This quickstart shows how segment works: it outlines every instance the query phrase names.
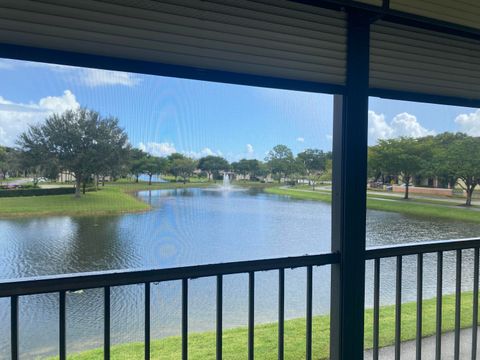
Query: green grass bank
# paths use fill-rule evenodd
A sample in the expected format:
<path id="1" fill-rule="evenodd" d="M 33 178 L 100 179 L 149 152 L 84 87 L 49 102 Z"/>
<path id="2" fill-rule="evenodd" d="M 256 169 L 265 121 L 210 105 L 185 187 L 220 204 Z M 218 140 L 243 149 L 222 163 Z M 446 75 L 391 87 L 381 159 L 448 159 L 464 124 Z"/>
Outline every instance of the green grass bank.
<path id="1" fill-rule="evenodd" d="M 305 358 L 305 319 L 294 319 L 285 321 L 285 358 L 293 360 Z M 259 325 L 255 326 L 255 354 L 257 358 L 269 360 L 277 359 L 277 323 Z M 247 328 L 242 327 L 225 330 L 223 336 L 223 353 L 225 359 L 242 360 L 247 357 Z M 215 359 L 215 332 L 189 334 L 189 359 L 200 360 Z M 313 320 L 313 351 L 314 359 L 327 359 L 329 349 L 329 316 L 316 316 Z M 153 340 L 151 344 L 151 359 L 181 359 L 181 337 L 169 337 L 161 340 Z M 395 326 L 395 306 L 383 306 L 380 310 L 380 336 L 379 340 L 382 347 L 394 344 Z M 416 335 L 416 302 L 410 302 L 402 305 L 402 341 L 413 340 Z M 111 359 L 143 359 L 144 343 L 129 343 L 111 346 Z M 436 299 L 423 300 L 423 336 L 430 336 L 435 334 L 435 313 Z M 443 332 L 454 330 L 455 310 L 455 295 L 444 295 L 443 300 Z M 472 311 L 472 292 L 464 292 L 461 298 L 461 327 L 471 327 Z M 365 313 L 365 349 L 371 348 L 373 343 L 373 309 L 367 309 Z M 103 349 L 95 349 L 84 352 L 69 354 L 69 359 L 80 360 L 103 359 Z"/>
<path id="2" fill-rule="evenodd" d="M 475 222 L 480 223 L 480 211 L 452 204 L 448 204 L 434 203 L 430 200 L 416 199 L 405 200 L 401 198 L 388 197 L 384 196 L 385 199 L 374 199 L 379 196 L 375 195 L 367 195 L 367 208 L 370 209 L 391 212 L 396 212 L 408 215 L 429 218 L 437 218 L 450 220 Z M 320 201 L 327 202 L 331 202 L 331 193 L 327 191 L 316 191 L 278 187 L 270 187 L 265 189 L 267 193 L 286 196 L 296 199 Z"/>
<path id="3" fill-rule="evenodd" d="M 144 182 L 135 183 L 123 182 L 118 182 L 99 187 L 99 191 L 91 191 L 77 199 L 72 194 L 64 195 L 56 195 L 0 198 L 0 218 L 9 218 L 39 216 L 62 215 L 80 216 L 103 215 L 113 215 L 146 211 L 150 209 L 149 205 L 133 196 L 133 193 L 143 190 L 173 189 L 191 187 L 201 187 L 211 185 L 204 182 L 182 184 L 184 183 L 157 183 L 150 185 Z"/>

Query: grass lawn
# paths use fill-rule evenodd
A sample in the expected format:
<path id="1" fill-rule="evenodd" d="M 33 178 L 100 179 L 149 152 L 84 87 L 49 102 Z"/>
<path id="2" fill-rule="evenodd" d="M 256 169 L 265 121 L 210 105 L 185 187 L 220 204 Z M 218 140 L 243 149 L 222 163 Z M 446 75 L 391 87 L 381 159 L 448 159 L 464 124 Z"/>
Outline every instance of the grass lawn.
<path id="1" fill-rule="evenodd" d="M 384 200 L 376 199 L 377 195 L 367 195 L 367 208 L 370 209 L 383 211 L 403 213 L 409 215 L 430 218 L 439 218 L 451 220 L 476 222 L 480 222 L 480 211 L 463 207 L 457 207 L 453 204 L 444 204 L 434 203 L 430 200 L 422 201 L 422 199 L 406 200 L 399 198 L 389 197 Z M 325 191 L 311 191 L 300 189 L 296 189 L 276 187 L 266 188 L 265 192 L 273 194 L 289 196 L 296 199 L 313 200 L 327 202 L 331 202 L 331 192 Z"/>
<path id="2" fill-rule="evenodd" d="M 24 217 L 33 216 L 56 215 L 73 215 L 78 216 L 87 215 L 109 215 L 125 213 L 146 211 L 150 209 L 149 205 L 134 197 L 131 193 L 142 190 L 167 189 L 178 188 L 204 186 L 209 186 L 205 183 L 189 183 L 185 184 L 179 183 L 158 183 L 150 185 L 142 182 L 136 183 L 130 183 L 123 182 L 118 183 L 109 184 L 97 191 L 87 192 L 78 199 L 71 195 L 55 195 L 24 197 L 18 197 L 0 198 L 0 218 Z"/>
<path id="3" fill-rule="evenodd" d="M 294 319 L 285 321 L 285 358 L 294 360 L 305 358 L 305 319 Z M 277 323 L 259 325 L 255 326 L 255 354 L 257 359 L 277 359 Z M 247 359 L 247 328 L 236 328 L 223 331 L 223 353 L 225 359 Z M 215 359 L 215 332 L 189 334 L 189 358 L 193 360 Z M 329 340 L 329 316 L 318 316 L 313 318 L 313 351 L 314 359 L 324 359 L 328 358 Z M 181 337 L 170 337 L 165 339 L 153 340 L 151 344 L 151 359 L 181 359 Z M 395 326 L 394 322 L 395 316 L 394 306 L 385 306 L 380 308 L 380 346 L 387 346 L 394 344 Z M 402 304 L 402 341 L 415 339 L 416 333 L 416 302 Z M 143 359 L 144 343 L 129 343 L 111 346 L 111 359 Z M 435 334 L 435 299 L 423 300 L 423 335 L 427 336 Z M 455 304 L 455 295 L 444 295 L 443 300 L 443 332 L 454 330 Z M 462 294 L 461 321 L 462 327 L 470 327 L 472 316 L 472 293 L 466 292 Z M 373 309 L 367 309 L 365 313 L 365 348 L 371 348 L 373 343 Z M 79 353 L 69 354 L 69 359 L 78 360 L 103 359 L 103 349 L 95 349 Z"/>

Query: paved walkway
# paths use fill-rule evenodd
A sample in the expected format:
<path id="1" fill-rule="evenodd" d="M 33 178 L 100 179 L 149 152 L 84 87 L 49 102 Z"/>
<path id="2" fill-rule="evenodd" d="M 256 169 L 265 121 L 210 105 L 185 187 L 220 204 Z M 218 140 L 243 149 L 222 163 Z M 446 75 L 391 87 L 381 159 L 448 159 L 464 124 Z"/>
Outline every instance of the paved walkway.
<path id="1" fill-rule="evenodd" d="M 460 359 L 463 360 L 471 359 L 471 329 L 463 329 L 460 334 Z M 442 335 L 442 360 L 447 360 L 454 359 L 454 332 L 450 332 Z M 435 360 L 435 336 L 430 337 L 427 337 L 422 340 L 422 360 Z M 401 359 L 416 359 L 416 348 L 415 341 L 402 342 L 401 349 Z M 379 359 L 387 360 L 394 359 L 394 346 L 389 346 L 379 350 Z M 373 358 L 373 354 L 371 350 L 365 351 L 365 360 L 369 360 Z M 480 327 L 479 329 L 479 347 L 477 347 L 477 357 L 480 357 Z"/>

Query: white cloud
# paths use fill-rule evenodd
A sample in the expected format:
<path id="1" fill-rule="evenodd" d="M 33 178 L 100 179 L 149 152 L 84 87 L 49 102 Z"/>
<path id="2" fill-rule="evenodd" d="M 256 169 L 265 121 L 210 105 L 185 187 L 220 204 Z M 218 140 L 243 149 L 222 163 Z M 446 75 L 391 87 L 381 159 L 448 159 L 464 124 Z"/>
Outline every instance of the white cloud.
<path id="1" fill-rule="evenodd" d="M 199 158 L 211 155 L 214 156 L 223 156 L 223 154 L 220 150 L 214 151 L 207 147 L 204 148 L 199 151 L 177 151 L 174 143 L 166 142 L 160 142 L 162 143 L 154 142 L 149 142 L 145 143 L 141 142 L 137 145 L 139 149 L 150 154 L 154 156 L 165 157 L 175 153 L 179 152 L 185 155 L 194 159 L 199 159 Z"/>
<path id="2" fill-rule="evenodd" d="M 165 142 L 157 143 L 159 142 L 148 142 L 146 143 L 140 142 L 138 146 L 139 149 L 148 153 L 154 156 L 158 156 L 163 157 L 179 152 L 173 143 Z M 210 155 L 217 156 L 223 156 L 222 151 L 214 151 L 207 146 L 199 151 L 180 151 L 183 155 L 196 159 Z"/>
<path id="3" fill-rule="evenodd" d="M 147 144 L 140 142 L 138 148 L 139 146 L 139 149 L 148 153 L 155 156 L 167 156 L 177 152 L 175 147 L 173 143 L 165 142 L 161 143 L 153 142 L 147 142 Z"/>
<path id="4" fill-rule="evenodd" d="M 384 114 L 378 114 L 373 111 L 369 110 L 368 113 L 368 119 L 369 127 L 368 131 L 369 135 L 369 139 L 372 139 L 374 143 L 379 139 L 384 139 L 392 137 L 393 129 L 386 123 Z"/>
<path id="5" fill-rule="evenodd" d="M 297 140 L 299 142 L 303 143 L 305 140 L 303 137 L 297 137 L 296 141 Z"/>
<path id="6" fill-rule="evenodd" d="M 192 151 L 187 151 L 183 152 L 183 154 L 192 158 L 197 159 L 207 156 L 223 156 L 223 153 L 220 151 L 219 150 L 215 151 L 207 147 L 204 148 L 198 152 Z"/>
<path id="7" fill-rule="evenodd" d="M 422 126 L 414 115 L 405 112 L 396 115 L 389 124 L 387 121 L 384 114 L 378 114 L 370 110 L 368 113 L 369 128 L 368 130 L 370 143 L 375 143 L 380 139 L 386 139 L 400 137 L 412 137 L 416 138 L 435 134 L 435 132 L 427 129 Z"/>
<path id="8" fill-rule="evenodd" d="M 456 117 L 455 121 L 460 127 L 460 131 L 464 132 L 472 136 L 480 136 L 480 109 L 477 109 L 475 112 L 467 114 L 461 114 Z"/>
<path id="9" fill-rule="evenodd" d="M 136 85 L 140 82 L 139 78 L 133 74 L 124 72 L 106 70 L 94 69 L 78 69 L 81 73 L 79 78 L 82 83 L 87 86 L 92 87 L 102 86 L 117 85 L 127 86 L 132 87 Z"/>
<path id="10" fill-rule="evenodd" d="M 254 149 L 252 145 L 250 144 L 246 144 L 246 150 L 247 154 L 251 154 L 250 155 L 254 153 Z"/>
<path id="11" fill-rule="evenodd" d="M 395 137 L 403 136 L 416 138 L 435 134 L 435 132 L 422 127 L 415 116 L 408 113 L 404 112 L 396 115 L 393 119 L 391 123 Z"/>
<path id="12" fill-rule="evenodd" d="M 28 129 L 29 125 L 33 125 L 41 123 L 49 116 L 54 113 L 61 113 L 69 109 L 74 109 L 80 106 L 76 99 L 75 95 L 69 90 L 65 90 L 62 96 L 49 96 L 41 99 L 36 103 L 31 103 L 27 104 L 17 103 L 7 100 L 0 96 L 0 145 L 9 146 L 14 146 L 17 139 L 20 134 Z"/>

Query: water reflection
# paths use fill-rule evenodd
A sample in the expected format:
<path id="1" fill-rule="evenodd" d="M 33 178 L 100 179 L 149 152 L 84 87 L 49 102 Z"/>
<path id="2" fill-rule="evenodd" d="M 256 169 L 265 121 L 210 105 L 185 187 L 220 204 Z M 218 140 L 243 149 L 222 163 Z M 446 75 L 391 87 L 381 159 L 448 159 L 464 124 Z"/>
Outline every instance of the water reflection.
<path id="1" fill-rule="evenodd" d="M 330 250 L 330 206 L 324 203 L 291 200 L 254 191 L 229 192 L 197 189 L 139 192 L 139 197 L 153 206 L 153 211 L 119 216 L 87 217 L 51 217 L 28 219 L 0 220 L 0 277 L 7 278 L 112 269 L 132 268 L 167 267 L 321 253 Z M 400 214 L 369 211 L 367 218 L 367 244 L 374 245 L 478 236 L 480 225 L 406 217 Z M 56 354 L 58 333 L 58 294 L 20 298 L 21 350 L 26 357 Z M 103 337 L 103 293 L 101 288 L 67 295 L 67 340 L 69 352 L 101 346 Z M 139 341 L 143 338 L 143 287 L 135 286 L 112 288 L 112 342 Z M 157 338 L 180 333 L 180 282 L 170 282 L 152 286 L 152 337 Z M 190 293 L 190 330 L 214 330 L 215 309 L 214 279 L 191 280 Z M 226 327 L 245 325 L 247 318 L 247 287 L 246 274 L 224 277 L 224 322 Z M 258 273 L 256 284 L 256 322 L 276 321 L 277 272 Z M 303 316 L 305 312 L 305 268 L 286 271 L 286 318 Z M 314 271 L 314 310 L 315 314 L 328 312 L 330 267 L 322 267 Z M 382 260 L 382 304 L 394 302 L 395 259 Z M 403 267 L 403 300 L 415 300 L 416 257 L 405 257 Z M 436 258 L 425 255 L 425 298 L 435 295 Z M 447 253 L 445 257 L 444 292 L 453 292 L 455 259 L 454 254 Z M 465 252 L 463 278 L 464 289 L 471 288 L 472 254 Z M 1 326 L 0 331 L 0 353 L 9 355 L 9 326 Z M 367 263 L 367 304 L 371 304 L 373 264 Z M 9 302 L 0 301 L 0 323 L 9 324 Z"/>

